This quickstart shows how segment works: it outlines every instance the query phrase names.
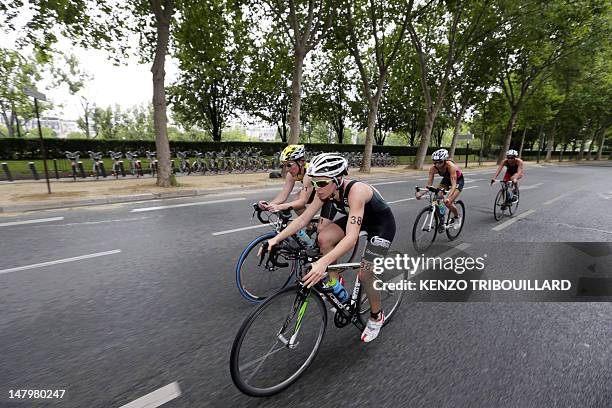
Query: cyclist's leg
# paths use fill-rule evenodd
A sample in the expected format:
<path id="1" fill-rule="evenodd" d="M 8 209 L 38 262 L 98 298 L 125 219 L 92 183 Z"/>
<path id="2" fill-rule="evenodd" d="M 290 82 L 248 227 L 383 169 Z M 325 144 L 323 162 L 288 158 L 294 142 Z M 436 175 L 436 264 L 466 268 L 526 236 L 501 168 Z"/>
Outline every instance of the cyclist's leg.
<path id="1" fill-rule="evenodd" d="M 459 216 L 458 211 L 455 205 L 454 204 L 457 199 L 461 193 L 464 186 L 464 180 L 462 179 L 457 181 L 457 187 L 453 193 L 448 197 L 449 201 L 449 203 L 448 207 L 456 219 Z"/>
<path id="2" fill-rule="evenodd" d="M 358 276 L 367 294 L 370 307 L 370 318 L 366 327 L 361 337 L 362 341 L 368 342 L 373 340 L 377 337 L 381 327 L 384 322 L 384 315 L 381 315 L 381 299 L 380 292 L 374 288 L 374 284 L 376 277 L 373 272 L 375 259 L 386 257 L 395 235 L 396 229 L 395 220 L 390 209 L 387 214 L 374 222 L 370 221 L 366 228 L 368 232 L 368 241 L 365 248 Z"/>
<path id="3" fill-rule="evenodd" d="M 346 224 L 348 217 L 345 216 L 334 222 L 328 219 L 321 218 L 317 235 L 317 239 L 321 253 L 325 255 L 330 252 L 345 235 Z M 339 279 L 339 274 L 336 272 L 329 272 L 330 279 Z M 323 228 L 321 222 L 321 221 L 325 220 L 328 221 Z"/>

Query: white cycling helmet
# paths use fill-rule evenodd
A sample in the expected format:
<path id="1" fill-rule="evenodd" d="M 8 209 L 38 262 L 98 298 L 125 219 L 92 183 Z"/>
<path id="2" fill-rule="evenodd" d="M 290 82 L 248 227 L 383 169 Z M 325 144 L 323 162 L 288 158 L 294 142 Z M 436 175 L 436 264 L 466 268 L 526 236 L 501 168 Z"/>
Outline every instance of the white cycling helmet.
<path id="1" fill-rule="evenodd" d="M 445 149 L 439 149 L 434 152 L 431 157 L 433 161 L 444 160 L 448 160 L 449 156 L 449 154 L 447 150 Z"/>
<path id="2" fill-rule="evenodd" d="M 304 158 L 305 154 L 305 149 L 304 145 L 297 145 L 289 145 L 281 152 L 280 157 L 280 162 L 284 162 L 292 160 L 299 160 Z"/>
<path id="3" fill-rule="evenodd" d="M 338 154 L 330 153 L 322 153 L 312 158 L 308 165 L 307 174 L 312 177 L 327 177 L 334 178 L 348 174 L 348 162 L 345 158 Z"/>
<path id="4" fill-rule="evenodd" d="M 515 150 L 511 149 L 507 151 L 506 156 L 509 157 L 516 157 L 518 156 L 518 152 Z"/>

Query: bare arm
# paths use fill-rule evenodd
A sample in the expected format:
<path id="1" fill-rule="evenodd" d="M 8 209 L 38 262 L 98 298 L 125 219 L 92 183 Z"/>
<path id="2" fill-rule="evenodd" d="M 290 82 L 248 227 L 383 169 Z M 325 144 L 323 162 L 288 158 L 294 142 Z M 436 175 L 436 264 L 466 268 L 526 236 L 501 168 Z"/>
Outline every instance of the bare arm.
<path id="1" fill-rule="evenodd" d="M 495 174 L 492 179 L 496 179 L 504 166 L 506 164 L 506 160 L 504 160 L 498 167 L 498 168 Z"/>
<path id="2" fill-rule="evenodd" d="M 323 203 L 316 195 L 313 203 L 297 218 L 292 222 L 281 232 L 273 238 L 269 240 L 270 245 L 275 245 L 280 242 L 297 232 L 306 226 L 323 206 Z"/>
<path id="3" fill-rule="evenodd" d="M 313 188 L 310 176 L 304 176 L 303 183 L 303 187 L 300 191 L 297 199 L 290 202 L 278 205 L 279 210 L 284 210 L 290 208 L 290 207 L 298 210 L 306 207 L 306 205 L 311 194 L 312 194 Z"/>
<path id="4" fill-rule="evenodd" d="M 295 180 L 291 174 L 287 173 L 284 185 L 282 190 L 277 195 L 269 204 L 281 204 L 285 202 L 288 198 L 295 185 Z"/>
<path id="5" fill-rule="evenodd" d="M 524 164 L 523 160 L 519 159 L 518 162 L 518 167 L 516 176 L 518 177 L 522 177 L 524 173 Z"/>
<path id="6" fill-rule="evenodd" d="M 349 251 L 353 249 L 358 240 L 363 218 L 365 204 L 372 194 L 370 187 L 361 183 L 354 186 L 350 193 L 349 202 L 350 207 L 346 229 L 346 234 L 330 252 L 316 262 L 326 267 L 334 262 Z"/>

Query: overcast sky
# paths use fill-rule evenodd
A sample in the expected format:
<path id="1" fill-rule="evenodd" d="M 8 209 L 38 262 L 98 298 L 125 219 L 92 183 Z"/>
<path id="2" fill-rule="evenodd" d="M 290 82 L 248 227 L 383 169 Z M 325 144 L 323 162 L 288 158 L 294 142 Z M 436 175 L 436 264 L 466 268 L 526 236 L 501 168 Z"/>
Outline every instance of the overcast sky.
<path id="1" fill-rule="evenodd" d="M 73 46 L 67 39 L 61 39 L 55 48 L 63 53 L 76 55 L 80 63 L 80 68 L 93 77 L 79 94 L 84 96 L 99 107 L 113 106 L 117 104 L 124 108 L 150 102 L 152 98 L 152 75 L 150 71 L 150 65 L 139 64 L 137 58 L 131 58 L 119 66 L 113 65 L 105 51 L 87 50 Z M 54 89 L 50 88 L 50 81 L 48 77 L 38 85 L 39 90 L 45 94 L 49 100 L 59 107 L 45 114 L 49 115 L 58 116 L 64 119 L 74 120 L 83 115 L 79 95 L 70 95 L 66 86 Z M 166 84 L 171 83 L 177 77 L 178 69 L 176 62 L 167 57 L 166 62 Z M 18 32 L 8 32 L 1 43 L 8 48 L 15 49 L 15 42 L 18 36 Z M 28 53 L 26 50 L 20 52 Z"/>

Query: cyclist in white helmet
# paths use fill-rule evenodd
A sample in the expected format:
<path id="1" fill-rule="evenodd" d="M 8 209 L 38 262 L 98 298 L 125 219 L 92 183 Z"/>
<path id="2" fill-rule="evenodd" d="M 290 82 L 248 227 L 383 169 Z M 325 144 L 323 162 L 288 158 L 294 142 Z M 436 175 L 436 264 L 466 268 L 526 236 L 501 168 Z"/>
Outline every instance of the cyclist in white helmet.
<path id="1" fill-rule="evenodd" d="M 304 145 L 289 145 L 280 153 L 280 162 L 287 168 L 287 172 L 283 188 L 271 202 L 259 201 L 258 204 L 261 209 L 275 212 L 287 209 L 291 207 L 299 214 L 304 211 L 306 204 L 310 204 L 314 198 L 314 190 L 310 182 L 310 178 L 306 173 L 308 164 L 305 160 L 305 149 Z M 295 185 L 296 181 L 302 182 L 303 188 L 288 201 L 290 195 Z"/>
<path id="2" fill-rule="evenodd" d="M 464 177 L 458 165 L 449 159 L 449 152 L 445 149 L 438 149 L 432 155 L 433 166 L 429 169 L 429 176 L 427 186 L 432 186 L 435 175 L 437 174 L 443 177 L 437 188 L 447 190 L 448 194 L 444 202 L 454 216 L 450 221 L 454 229 L 459 229 L 462 221 L 457 209 L 454 204 L 455 201 L 459 196 L 464 186 Z M 416 198 L 420 199 L 426 192 L 416 193 Z"/>
<path id="3" fill-rule="evenodd" d="M 283 231 L 268 241 L 270 248 L 303 228 L 321 209 L 321 217 L 319 223 L 318 243 L 323 255 L 320 259 L 312 264 L 312 270 L 302 279 L 310 288 L 322 279 L 328 266 L 347 253 L 357 244 L 360 230 L 368 231 L 368 240 L 359 272 L 359 277 L 366 291 L 370 303 L 371 313 L 366 327 L 361 336 L 362 341 L 369 342 L 377 337 L 384 322 L 384 313 L 381 308 L 380 294 L 374 287 L 373 263 L 376 258 L 385 257 L 395 234 L 395 221 L 391 209 L 376 189 L 365 183 L 347 179 L 348 161 L 338 154 L 324 153 L 313 158 L 309 163 L 308 173 L 312 178 L 312 184 L 316 192 L 314 202 Z M 330 281 L 339 279 L 337 273 L 329 272 Z M 345 215 L 333 222 L 334 217 L 338 212 Z"/>
<path id="4" fill-rule="evenodd" d="M 524 163 L 522 159 L 518 158 L 518 151 L 511 149 L 506 152 L 506 159 L 499 165 L 497 170 L 494 176 L 491 180 L 491 184 L 493 184 L 505 165 L 506 171 L 503 180 L 504 182 L 513 181 L 513 200 L 517 200 L 518 198 L 517 194 L 519 190 L 518 186 L 519 184 L 519 180 L 523 177 L 524 173 Z"/>

